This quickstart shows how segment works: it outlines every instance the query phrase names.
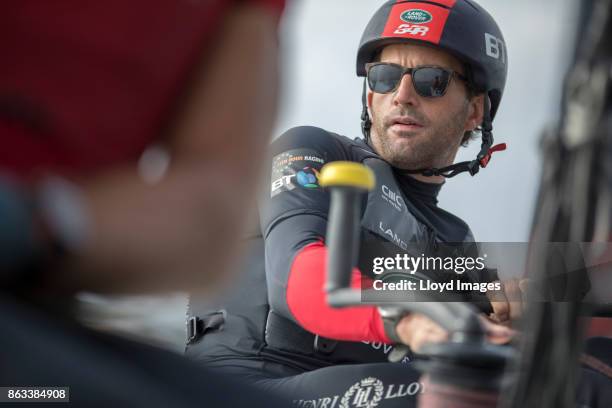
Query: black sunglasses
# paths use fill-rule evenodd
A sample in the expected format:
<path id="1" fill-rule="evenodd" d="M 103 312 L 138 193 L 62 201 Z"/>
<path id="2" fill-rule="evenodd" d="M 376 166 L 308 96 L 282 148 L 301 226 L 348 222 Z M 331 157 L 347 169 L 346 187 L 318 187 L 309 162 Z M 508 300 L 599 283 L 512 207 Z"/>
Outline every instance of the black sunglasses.
<path id="1" fill-rule="evenodd" d="M 445 95 L 453 75 L 467 83 L 466 77 L 454 71 L 434 66 L 423 66 L 412 68 L 406 68 L 397 64 L 381 62 L 366 64 L 366 68 L 368 84 L 371 90 L 375 92 L 384 94 L 394 92 L 399 86 L 404 75 L 410 73 L 413 85 L 417 93 L 423 97 L 441 97 Z"/>

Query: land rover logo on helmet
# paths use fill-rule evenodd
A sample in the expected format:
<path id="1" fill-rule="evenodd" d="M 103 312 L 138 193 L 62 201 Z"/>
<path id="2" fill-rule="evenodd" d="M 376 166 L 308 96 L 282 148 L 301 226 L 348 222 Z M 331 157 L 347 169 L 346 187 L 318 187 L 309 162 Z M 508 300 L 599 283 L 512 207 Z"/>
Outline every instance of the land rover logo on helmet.
<path id="1" fill-rule="evenodd" d="M 433 16 L 427 11 L 420 9 L 411 9 L 403 12 L 400 16 L 401 20 L 408 23 L 415 24 L 423 24 L 431 22 L 433 20 Z"/>

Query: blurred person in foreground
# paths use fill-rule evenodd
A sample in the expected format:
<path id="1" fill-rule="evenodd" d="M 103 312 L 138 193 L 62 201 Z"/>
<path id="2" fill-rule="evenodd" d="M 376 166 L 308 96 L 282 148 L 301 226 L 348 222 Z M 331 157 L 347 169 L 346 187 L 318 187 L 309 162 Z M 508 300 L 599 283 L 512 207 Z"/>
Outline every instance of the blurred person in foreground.
<path id="1" fill-rule="evenodd" d="M 21 1 L 4 4 L 0 23 L 0 47 L 4 62 L 0 67 L 0 326 L 0 386 L 70 386 L 72 404 L 138 406 L 275 406 L 275 396 L 265 398 L 248 387 L 209 373 L 178 356 L 143 344 L 88 330 L 76 324 L 72 316 L 73 294 L 82 290 L 104 293 L 152 293 L 189 289 L 208 290 L 226 277 L 246 212 L 239 205 L 252 193 L 275 115 L 277 91 L 277 27 L 284 0 L 208 1 L 119 2 L 87 3 L 74 1 L 52 2 Z"/>

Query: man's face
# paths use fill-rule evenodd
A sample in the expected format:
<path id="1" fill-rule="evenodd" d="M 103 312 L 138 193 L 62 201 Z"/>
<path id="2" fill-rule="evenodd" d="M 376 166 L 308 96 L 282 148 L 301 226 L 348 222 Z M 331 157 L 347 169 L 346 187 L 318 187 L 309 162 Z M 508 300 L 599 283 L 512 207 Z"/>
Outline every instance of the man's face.
<path id="1" fill-rule="evenodd" d="M 395 91 L 388 94 L 380 94 L 369 91 L 368 98 L 372 123 L 371 138 L 375 151 L 395 167 L 406 169 L 416 169 L 447 166 L 453 162 L 465 131 L 472 130 L 482 122 L 483 96 L 479 96 L 469 99 L 466 86 L 459 78 L 453 77 L 444 96 L 435 98 L 428 98 L 418 95 L 412 84 L 411 74 L 406 74 Z M 430 47 L 413 44 L 395 44 L 384 47 L 379 61 L 394 63 L 406 67 L 437 66 L 465 74 L 462 64 L 455 58 L 446 52 Z"/>

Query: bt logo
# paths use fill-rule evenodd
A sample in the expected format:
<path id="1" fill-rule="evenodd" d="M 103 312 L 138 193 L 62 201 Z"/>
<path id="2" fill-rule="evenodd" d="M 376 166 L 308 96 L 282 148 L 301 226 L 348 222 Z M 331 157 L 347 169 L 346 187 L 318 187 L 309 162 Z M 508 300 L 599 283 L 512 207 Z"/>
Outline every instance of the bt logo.
<path id="1" fill-rule="evenodd" d="M 273 194 L 286 187 L 285 191 L 295 189 L 294 179 L 296 184 L 304 188 L 310 189 L 319 188 L 318 180 L 319 176 L 319 171 L 310 167 L 305 167 L 294 174 L 288 175 L 284 175 L 272 182 L 271 189 Z"/>
<path id="2" fill-rule="evenodd" d="M 315 188 L 319 187 L 318 183 L 319 173 L 316 169 L 310 167 L 306 167 L 299 171 L 296 175 L 296 179 L 299 185 L 306 188 Z"/>
<path id="3" fill-rule="evenodd" d="M 506 64 L 506 58 L 505 45 L 503 41 L 488 33 L 485 33 L 485 45 L 486 53 L 489 57 L 501 60 L 502 63 Z"/>

